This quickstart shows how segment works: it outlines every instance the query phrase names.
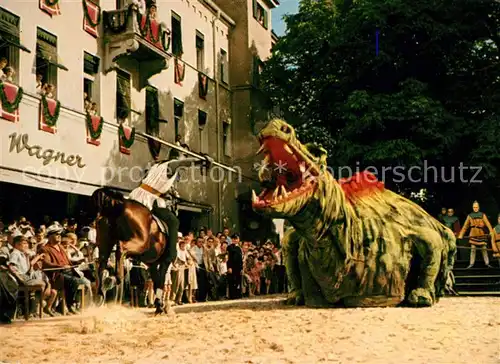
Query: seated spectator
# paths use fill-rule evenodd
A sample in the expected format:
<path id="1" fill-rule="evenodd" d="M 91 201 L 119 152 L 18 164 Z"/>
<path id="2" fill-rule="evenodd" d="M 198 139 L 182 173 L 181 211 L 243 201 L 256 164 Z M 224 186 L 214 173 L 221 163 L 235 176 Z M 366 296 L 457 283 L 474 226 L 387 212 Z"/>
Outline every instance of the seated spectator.
<path id="1" fill-rule="evenodd" d="M 36 263 L 44 258 L 44 254 L 35 255 L 31 260 L 27 253 L 28 249 L 28 241 L 26 237 L 22 235 L 18 235 L 14 237 L 14 248 L 9 257 L 9 264 L 11 271 L 17 279 L 19 284 L 23 286 L 38 286 L 42 288 L 42 292 L 45 292 L 46 288 L 46 284 L 38 274 L 33 274 L 35 273 L 33 268 Z M 32 305 L 30 309 L 31 313 L 37 310 L 32 301 Z"/>
<path id="2" fill-rule="evenodd" d="M 15 72 L 13 68 L 9 66 L 4 68 L 4 73 L 1 77 L 1 81 L 12 82 L 10 83 L 14 82 L 13 79 Z"/>
<path id="3" fill-rule="evenodd" d="M 36 94 L 40 96 L 44 94 L 45 90 L 44 92 L 43 75 L 41 74 L 37 74 L 36 77 Z"/>
<path id="4" fill-rule="evenodd" d="M 8 266 L 9 254 L 4 251 L 6 250 L 0 250 L 0 308 L 1 306 L 0 315 L 0 323 L 11 323 L 16 311 L 19 285 L 12 272 L 12 268 Z"/>
<path id="5" fill-rule="evenodd" d="M 87 284 L 87 282 L 81 279 L 76 272 L 72 268 L 71 263 L 64 249 L 61 245 L 61 235 L 63 231 L 62 227 L 57 224 L 52 224 L 47 230 L 48 243 L 41 249 L 44 254 L 45 252 L 43 268 L 52 270 L 48 274 L 56 289 L 60 289 L 64 287 L 67 307 L 70 313 L 76 314 L 78 312 L 73 307 L 76 301 L 76 297 L 78 286 L 81 284 Z"/>
<path id="6" fill-rule="evenodd" d="M 92 102 L 91 105 L 89 112 L 92 116 L 97 116 L 98 114 L 97 104 L 96 102 Z"/>
<path id="7" fill-rule="evenodd" d="M 46 97 L 51 99 L 55 99 L 55 92 L 56 90 L 54 85 L 52 84 L 46 84 L 45 87 L 45 95 Z"/>
<path id="8" fill-rule="evenodd" d="M 1 58 L 0 59 L 0 80 L 1 78 L 2 80 L 5 75 L 5 68 L 6 68 L 8 64 L 8 60 L 4 57 L 3 57 Z"/>

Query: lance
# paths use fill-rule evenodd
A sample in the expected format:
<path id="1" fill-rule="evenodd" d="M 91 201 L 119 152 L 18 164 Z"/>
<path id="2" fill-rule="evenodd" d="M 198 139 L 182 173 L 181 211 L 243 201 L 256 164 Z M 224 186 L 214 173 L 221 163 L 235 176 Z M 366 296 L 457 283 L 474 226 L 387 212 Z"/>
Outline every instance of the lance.
<path id="1" fill-rule="evenodd" d="M 158 138 L 145 133 L 140 132 L 136 132 L 136 134 L 140 135 L 148 139 L 151 139 L 157 142 L 167 146 L 175 149 L 183 153 L 199 159 L 201 160 L 205 159 L 204 157 L 200 155 L 183 148 L 177 145 L 170 143 Z M 219 167 L 227 170 L 234 173 L 238 174 L 239 172 L 235 169 L 234 168 L 215 161 L 212 164 Z M 253 178 L 245 177 L 251 179 Z"/>

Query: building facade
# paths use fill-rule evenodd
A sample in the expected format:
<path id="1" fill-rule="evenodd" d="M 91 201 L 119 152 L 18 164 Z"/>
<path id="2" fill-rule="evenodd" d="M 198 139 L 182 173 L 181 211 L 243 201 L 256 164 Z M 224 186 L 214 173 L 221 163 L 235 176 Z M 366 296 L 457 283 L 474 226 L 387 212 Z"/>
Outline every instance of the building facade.
<path id="1" fill-rule="evenodd" d="M 257 88 L 253 86 L 260 65 L 254 59 L 265 59 L 270 53 L 272 39 L 270 13 L 274 3 L 261 3 L 256 0 L 245 0 L 246 6 L 235 7 L 232 1 L 188 0 L 155 3 L 156 9 L 142 7 L 140 2 L 105 0 L 33 0 L 27 1 L 5 0 L 0 6 L 0 58 L 7 59 L 7 67 L 3 69 L 6 79 L 0 92 L 2 107 L 1 130 L 0 178 L 4 195 L 10 184 L 15 184 L 68 193 L 71 201 L 90 194 L 101 185 L 111 186 L 126 193 L 137 186 L 146 167 L 156 155 L 167 159 L 171 148 L 141 135 L 146 133 L 171 143 L 186 144 L 192 152 L 209 155 L 222 164 L 235 165 L 243 171 L 238 175 L 217 169 L 205 176 L 196 171 L 182 177 L 177 185 L 182 201 L 180 205 L 181 230 L 192 229 L 204 225 L 219 229 L 225 225 L 237 229 L 241 210 L 237 199 L 252 181 L 251 164 L 245 159 L 257 149 L 254 133 Z"/>

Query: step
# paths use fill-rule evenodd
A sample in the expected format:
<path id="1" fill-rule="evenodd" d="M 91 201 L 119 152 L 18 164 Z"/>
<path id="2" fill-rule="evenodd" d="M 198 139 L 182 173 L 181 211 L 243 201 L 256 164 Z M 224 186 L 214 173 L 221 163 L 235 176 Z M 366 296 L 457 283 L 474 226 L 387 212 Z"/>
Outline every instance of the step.
<path id="1" fill-rule="evenodd" d="M 493 283 L 481 282 L 463 282 L 459 283 L 457 282 L 456 281 L 455 286 L 484 286 L 491 287 L 495 286 L 500 287 L 500 280 L 498 281 Z"/>
<path id="2" fill-rule="evenodd" d="M 482 269 L 478 268 L 473 268 L 469 269 L 453 269 L 453 273 L 455 277 L 468 276 L 481 276 L 496 275 L 500 275 L 500 270 L 498 269 L 490 269 L 486 268 Z"/>
<path id="3" fill-rule="evenodd" d="M 496 291 L 489 292 L 479 291 L 459 291 L 458 289 L 457 293 L 461 296 L 500 296 L 500 292 Z"/>
<path id="4" fill-rule="evenodd" d="M 469 275 L 459 276 L 455 276 L 455 278 L 466 279 L 482 279 L 499 278 L 500 280 L 500 274 L 496 274 L 498 275 Z"/>

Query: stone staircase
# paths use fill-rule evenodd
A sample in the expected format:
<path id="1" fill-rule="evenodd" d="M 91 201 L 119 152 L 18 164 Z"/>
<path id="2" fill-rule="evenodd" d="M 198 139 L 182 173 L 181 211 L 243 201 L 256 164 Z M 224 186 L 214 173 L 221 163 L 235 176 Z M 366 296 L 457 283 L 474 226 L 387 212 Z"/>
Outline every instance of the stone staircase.
<path id="1" fill-rule="evenodd" d="M 469 264 L 469 260 L 459 260 L 455 262 L 453 271 L 455 278 L 455 290 L 459 295 L 468 296 L 491 295 L 500 295 L 500 268 L 498 260 L 494 259 L 490 256 L 490 264 L 493 268 L 486 267 L 479 252 L 478 251 L 476 262 L 472 268 L 466 269 Z"/>

